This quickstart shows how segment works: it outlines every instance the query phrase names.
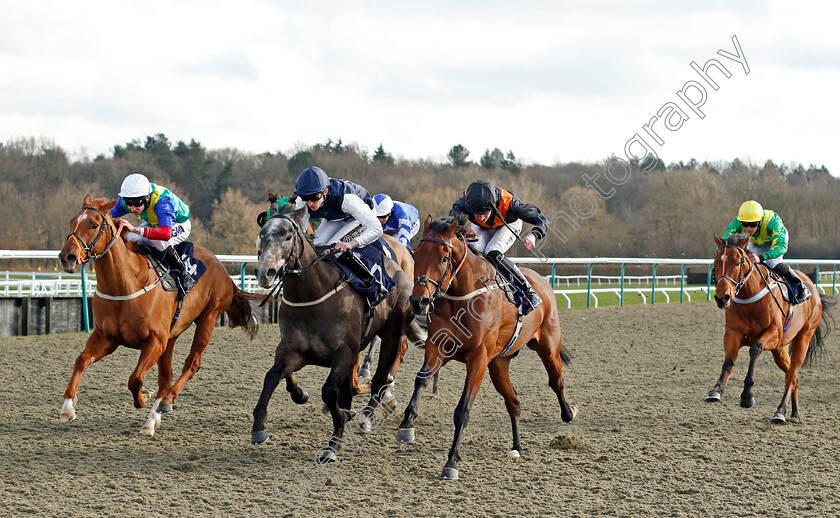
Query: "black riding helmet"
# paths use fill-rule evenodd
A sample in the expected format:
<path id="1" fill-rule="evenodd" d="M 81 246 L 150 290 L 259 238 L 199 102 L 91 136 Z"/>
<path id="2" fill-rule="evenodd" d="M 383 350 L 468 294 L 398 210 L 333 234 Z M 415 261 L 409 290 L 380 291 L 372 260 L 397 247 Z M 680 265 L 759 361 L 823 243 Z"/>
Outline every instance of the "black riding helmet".
<path id="1" fill-rule="evenodd" d="M 496 189 L 491 183 L 485 180 L 479 180 L 469 185 L 465 193 L 465 208 L 468 213 L 473 214 L 483 214 L 491 211 L 493 207 L 497 205 L 496 194 Z"/>

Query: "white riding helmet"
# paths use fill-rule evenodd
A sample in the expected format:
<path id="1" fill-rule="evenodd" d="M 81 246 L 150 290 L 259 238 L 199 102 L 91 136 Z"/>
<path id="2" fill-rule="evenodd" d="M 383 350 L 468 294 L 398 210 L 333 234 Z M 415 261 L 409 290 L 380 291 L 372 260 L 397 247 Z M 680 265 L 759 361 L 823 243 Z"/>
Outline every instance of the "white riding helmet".
<path id="1" fill-rule="evenodd" d="M 143 174 L 135 173 L 126 177 L 121 186 L 119 196 L 123 198 L 137 198 L 149 195 L 152 191 L 151 183 Z"/>
<path id="2" fill-rule="evenodd" d="M 388 216 L 392 212 L 393 208 L 393 202 L 389 195 L 383 194 L 377 194 L 374 198 L 374 208 L 376 217 L 381 217 Z"/>

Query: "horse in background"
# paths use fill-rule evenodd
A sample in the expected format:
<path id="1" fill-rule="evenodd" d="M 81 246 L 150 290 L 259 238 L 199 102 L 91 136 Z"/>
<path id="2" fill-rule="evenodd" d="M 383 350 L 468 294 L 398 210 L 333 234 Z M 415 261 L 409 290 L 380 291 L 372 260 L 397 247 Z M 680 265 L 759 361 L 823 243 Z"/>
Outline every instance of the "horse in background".
<path id="1" fill-rule="evenodd" d="M 429 314 L 430 320 L 423 367 L 417 375 L 413 394 L 397 436 L 397 442 L 409 442 L 415 439 L 414 420 L 418 414 L 420 397 L 431 376 L 452 359 L 465 363 L 467 371 L 463 393 L 454 413 L 455 433 L 448 459 L 439 478 L 446 480 L 458 479 L 457 462 L 461 460 L 460 446 L 474 400 L 487 370 L 495 388 L 503 397 L 511 420 L 513 443 L 509 456 L 520 457 L 522 450 L 519 433 L 520 401 L 508 375 L 510 362 L 526 344 L 539 355 L 549 376 L 549 383 L 560 403 L 561 417 L 564 422 L 573 421 L 578 408 L 565 402 L 562 366 L 570 361 L 569 356 L 561 347 L 561 332 L 555 296 L 547 281 L 531 269 L 522 268 L 523 273 L 544 302 L 531 313 L 521 318 L 517 307 L 507 301 L 505 282 L 497 280 L 497 271 L 486 258 L 475 253 L 467 244 L 467 239 L 475 235 L 473 229 L 464 229 L 465 221 L 449 217 L 433 221 L 428 217 L 424 222 L 422 239 L 415 252 L 417 278 L 411 296 L 411 304 L 416 314 Z"/>
<path id="2" fill-rule="evenodd" d="M 724 340 L 725 358 L 719 380 L 705 398 L 707 402 L 719 402 L 741 347 L 749 347 L 750 361 L 740 400 L 740 407 L 751 408 L 755 403 L 753 392 L 755 366 L 762 351 L 771 351 L 775 363 L 785 374 L 785 388 L 781 402 L 770 421 L 781 425 L 786 422 L 787 404 L 791 404 L 791 419 L 800 419 L 798 396 L 799 371 L 803 363 L 811 361 L 824 347 L 824 339 L 832 324 L 826 320 L 826 311 L 836 303 L 833 298 L 821 296 L 812 281 L 801 272 L 796 272 L 811 290 L 812 296 L 801 304 L 793 305 L 783 299 L 779 282 L 772 279 L 770 268 L 763 264 L 750 262 L 746 248 L 750 237 L 746 234 L 734 234 L 724 241 L 715 235 L 717 250 L 714 260 L 714 271 L 721 273 L 714 280 L 716 290 L 714 297 L 718 307 L 725 310 L 725 325 Z"/>
<path id="3" fill-rule="evenodd" d="M 60 422 L 70 422 L 76 418 L 75 405 L 79 383 L 86 368 L 113 352 L 121 345 L 140 351 L 137 366 L 129 378 L 128 387 L 133 396 L 136 409 L 145 407 L 146 397 L 141 389 L 147 372 L 156 362 L 158 366 L 158 393 L 147 420 L 140 432 L 153 436 L 163 414 L 171 413 L 179 393 L 185 384 L 200 368 L 202 354 L 211 339 L 217 320 L 222 313 L 228 314 L 230 327 L 242 327 L 252 339 L 257 331 L 256 320 L 250 301 L 259 297 L 240 290 L 233 282 L 222 264 L 210 251 L 195 245 L 193 255 L 206 265 L 206 270 L 188 295 L 183 298 L 177 320 L 173 320 L 179 305 L 178 291 L 164 291 L 156 272 L 149 260 L 121 238 L 121 231 L 109 213 L 117 201 L 101 198 L 93 200 L 87 194 L 80 210 L 70 220 L 71 232 L 58 255 L 62 270 L 72 274 L 78 265 L 85 264 L 93 259 L 96 271 L 97 287 L 92 303 L 95 328 L 87 340 L 84 350 L 76 359 L 72 376 L 65 392 Z M 176 340 L 193 323 L 197 324 L 192 344 L 179 379 L 172 385 L 172 358 Z"/>
<path id="4" fill-rule="evenodd" d="M 305 212 L 304 208 L 290 214 L 276 215 L 268 219 L 259 234 L 258 264 L 254 272 L 261 287 L 274 289 L 282 281 L 283 302 L 279 310 L 280 341 L 276 348 L 274 364 L 266 374 L 260 398 L 253 412 L 252 444 L 262 444 L 270 438 L 265 424 L 269 400 L 280 381 L 286 379 L 286 389 L 295 403 L 302 404 L 308 400 L 308 393 L 300 387 L 293 374 L 308 364 L 331 368 L 322 390 L 322 399 L 331 414 L 334 430 L 328 445 L 321 453 L 319 462 L 334 461 L 341 448 L 344 427 L 350 417 L 355 371 L 360 351 L 377 335 L 382 341 L 377 368 L 371 381 L 371 399 L 356 419 L 362 432 L 370 430 L 370 420 L 376 407 L 387 402 L 390 373 L 399 365 L 401 345 L 406 337 L 413 342 L 425 340 L 425 335 L 414 320 L 409 300 L 412 283 L 394 260 L 384 257 L 385 270 L 397 282 L 386 299 L 376 306 L 370 315 L 363 297 L 351 289 L 346 289 L 347 283 L 338 267 L 318 254 L 299 226 Z"/>

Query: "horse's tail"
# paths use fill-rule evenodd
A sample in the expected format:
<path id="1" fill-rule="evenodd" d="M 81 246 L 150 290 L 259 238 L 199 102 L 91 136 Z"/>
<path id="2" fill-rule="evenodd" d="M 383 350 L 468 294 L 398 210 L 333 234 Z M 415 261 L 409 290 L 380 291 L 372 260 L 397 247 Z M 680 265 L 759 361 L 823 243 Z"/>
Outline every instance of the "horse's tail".
<path id="1" fill-rule="evenodd" d="M 824 343 L 825 339 L 831 332 L 835 326 L 834 317 L 828 311 L 837 304 L 837 298 L 823 295 L 821 298 L 822 314 L 821 321 L 812 337 L 806 356 L 805 364 L 810 366 L 815 359 L 820 356 L 824 350 Z"/>
<path id="2" fill-rule="evenodd" d="M 563 365 L 569 365 L 571 362 L 571 356 L 567 351 L 566 349 L 561 347 L 560 354 L 561 360 Z"/>
<path id="3" fill-rule="evenodd" d="M 241 290 L 234 284 L 234 293 L 232 303 L 225 312 L 229 318 L 229 328 L 241 327 L 252 340 L 258 331 L 257 319 L 250 301 L 260 300 L 261 296 L 247 292 Z"/>

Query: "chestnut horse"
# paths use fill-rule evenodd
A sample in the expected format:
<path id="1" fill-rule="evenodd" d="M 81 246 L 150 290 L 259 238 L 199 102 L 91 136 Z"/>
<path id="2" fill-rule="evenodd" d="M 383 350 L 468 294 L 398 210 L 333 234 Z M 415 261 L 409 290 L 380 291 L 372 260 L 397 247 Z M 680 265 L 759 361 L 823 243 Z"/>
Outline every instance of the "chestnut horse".
<path id="1" fill-rule="evenodd" d="M 397 436 L 398 443 L 414 441 L 414 420 L 417 415 L 420 397 L 431 376 L 451 359 L 466 363 L 467 371 L 463 393 L 454 413 L 455 435 L 448 459 L 440 478 L 447 480 L 458 479 L 457 463 L 460 459 L 460 445 L 473 403 L 488 367 L 493 387 L 503 396 L 512 424 L 513 446 L 509 456 L 518 457 L 522 452 L 519 434 L 520 403 L 509 376 L 509 363 L 525 345 L 537 351 L 548 373 L 550 386 L 556 394 L 560 404 L 562 421 L 568 422 L 574 419 L 578 408 L 565 402 L 561 367 L 570 360 L 561 347 L 561 332 L 555 297 L 547 281 L 533 270 L 522 268 L 524 274 L 544 302 L 532 312 L 523 317 L 519 337 L 507 348 L 516 328 L 519 312 L 516 306 L 508 302 L 504 290 L 504 283 L 497 280 L 497 271 L 486 258 L 473 252 L 465 240 L 475 234 L 473 230 L 462 228 L 466 221 L 448 217 L 433 221 L 429 217 L 424 222 L 423 237 L 415 253 L 415 271 L 417 275 L 410 302 L 416 313 L 428 313 L 430 317 L 428 337 L 426 341 L 424 363 L 416 378 L 414 392 Z"/>
<path id="2" fill-rule="evenodd" d="M 382 340 L 378 365 L 371 382 L 371 399 L 356 420 L 362 431 L 370 431 L 370 420 L 376 407 L 387 395 L 389 372 L 393 372 L 399 363 L 405 335 L 414 342 L 425 340 L 425 335 L 414 320 L 409 301 L 411 281 L 393 260 L 386 257 L 384 263 L 386 270 L 396 283 L 386 299 L 376 306 L 370 321 L 364 298 L 348 287 L 338 267 L 322 259 L 301 230 L 300 222 L 307 208 L 269 218 L 259 235 L 258 264 L 254 272 L 261 287 L 276 289 L 282 281 L 283 301 L 279 311 L 280 341 L 276 348 L 274 364 L 266 374 L 260 398 L 253 412 L 252 444 L 262 444 L 270 438 L 265 424 L 269 400 L 281 380 L 286 379 L 286 389 L 295 403 L 302 404 L 308 400 L 308 393 L 297 384 L 293 374 L 308 364 L 331 368 L 322 390 L 322 399 L 332 416 L 334 431 L 327 447 L 321 451 L 319 462 L 334 461 L 341 448 L 344 426 L 348 422 L 353 394 L 353 383 L 360 350 L 377 334 Z"/>
<path id="3" fill-rule="evenodd" d="M 253 338 L 257 330 L 256 321 L 249 301 L 258 298 L 237 288 L 223 266 L 211 252 L 199 246 L 194 246 L 194 255 L 206 265 L 207 269 L 183 301 L 178 319 L 173 322 L 178 302 L 178 291 L 164 291 L 154 270 L 146 257 L 132 250 L 120 236 L 120 229 L 108 213 L 116 202 L 102 198 L 91 200 L 89 194 L 83 201 L 81 210 L 70 220 L 71 232 L 58 256 L 63 270 L 72 274 L 78 265 L 94 260 L 97 277 L 97 289 L 92 302 L 95 328 L 88 338 L 83 352 L 78 356 L 64 399 L 60 417 L 61 422 L 73 421 L 76 416 L 74 405 L 82 374 L 88 366 L 113 352 L 121 345 L 140 351 L 139 361 L 128 382 L 136 408 L 144 408 L 146 399 L 142 389 L 145 375 L 156 362 L 158 366 L 158 394 L 142 433 L 153 436 L 163 414 L 169 414 L 184 384 L 200 369 L 201 356 L 211 337 L 217 320 L 222 313 L 227 313 L 231 327 L 241 326 Z M 173 349 L 176 340 L 194 321 L 197 326 L 191 348 L 180 377 L 171 386 Z"/>
<path id="4" fill-rule="evenodd" d="M 829 297 L 821 296 L 812 281 L 804 274 L 796 272 L 811 290 L 812 296 L 801 304 L 792 306 L 781 297 L 781 287 L 770 282 L 770 270 L 766 265 L 749 261 L 747 247 L 750 236 L 746 234 L 735 234 L 724 241 L 715 235 L 715 242 L 718 248 L 714 261 L 714 271 L 721 274 L 715 278 L 716 293 L 714 297 L 718 307 L 725 310 L 725 324 L 724 341 L 725 357 L 720 378 L 706 397 L 707 402 L 719 402 L 741 347 L 749 346 L 750 361 L 740 400 L 741 407 L 750 408 L 756 403 L 752 391 L 755 367 L 759 356 L 763 351 L 771 351 L 776 365 L 785 372 L 785 388 L 781 402 L 771 418 L 772 422 L 782 424 L 786 422 L 787 404 L 791 404 L 791 419 L 799 419 L 798 389 L 800 368 L 805 361 L 810 361 L 823 347 L 824 330 L 820 322 L 825 321 L 827 332 L 830 325 L 824 312 L 835 303 Z"/>

